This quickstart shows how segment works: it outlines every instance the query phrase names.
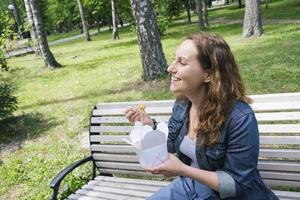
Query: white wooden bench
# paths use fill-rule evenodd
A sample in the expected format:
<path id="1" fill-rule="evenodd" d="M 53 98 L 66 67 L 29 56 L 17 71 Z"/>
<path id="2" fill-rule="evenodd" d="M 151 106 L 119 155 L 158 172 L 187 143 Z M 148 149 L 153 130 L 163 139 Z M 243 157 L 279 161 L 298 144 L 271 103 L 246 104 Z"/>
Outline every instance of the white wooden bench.
<path id="1" fill-rule="evenodd" d="M 67 174 L 80 165 L 89 161 L 93 162 L 93 179 L 74 193 L 69 196 L 68 199 L 92 200 L 97 199 L 126 200 L 124 199 L 137 200 L 144 199 L 162 187 L 168 184 L 168 181 L 146 180 L 145 177 L 155 177 L 155 176 L 145 172 L 138 163 L 138 159 L 132 147 L 123 142 L 122 138 L 127 136 L 132 127 L 124 116 L 125 109 L 131 106 L 145 105 L 147 113 L 157 120 L 161 120 L 168 121 L 174 101 L 153 101 L 131 102 L 107 103 L 97 104 L 91 113 L 90 126 L 90 139 L 91 155 L 88 157 L 68 167 L 57 175 L 52 181 L 50 186 L 53 190 L 53 195 L 52 200 L 56 199 L 57 191 L 62 180 Z M 261 144 L 258 167 L 265 183 L 272 188 L 276 187 L 277 189 L 273 190 L 280 199 L 296 199 L 300 200 L 300 93 L 287 93 L 283 94 L 254 95 L 250 97 L 255 101 L 252 105 L 259 123 L 260 139 Z M 140 178 L 125 178 L 115 177 L 119 174 L 133 175 Z M 299 192 L 284 191 L 287 187 Z M 277 186 L 281 186 L 279 190 Z"/>

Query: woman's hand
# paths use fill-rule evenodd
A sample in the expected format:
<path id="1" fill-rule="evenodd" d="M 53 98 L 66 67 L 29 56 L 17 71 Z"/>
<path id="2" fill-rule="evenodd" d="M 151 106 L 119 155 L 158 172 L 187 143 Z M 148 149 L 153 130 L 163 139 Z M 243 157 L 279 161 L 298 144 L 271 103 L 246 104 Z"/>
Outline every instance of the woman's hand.
<path id="1" fill-rule="evenodd" d="M 183 176 L 187 166 L 182 162 L 174 155 L 173 154 L 169 154 L 168 157 L 168 159 L 163 163 L 155 167 L 151 168 L 145 168 L 146 172 L 149 172 L 153 174 L 161 174 L 167 177 L 178 176 Z"/>
<path id="2" fill-rule="evenodd" d="M 125 117 L 132 123 L 136 122 L 137 121 L 141 121 L 141 111 L 140 113 L 139 109 L 135 108 L 130 108 L 126 109 L 125 113 Z M 145 111 L 143 114 L 143 125 L 148 125 L 152 127 L 154 127 L 154 125 L 153 121 L 148 115 Z"/>

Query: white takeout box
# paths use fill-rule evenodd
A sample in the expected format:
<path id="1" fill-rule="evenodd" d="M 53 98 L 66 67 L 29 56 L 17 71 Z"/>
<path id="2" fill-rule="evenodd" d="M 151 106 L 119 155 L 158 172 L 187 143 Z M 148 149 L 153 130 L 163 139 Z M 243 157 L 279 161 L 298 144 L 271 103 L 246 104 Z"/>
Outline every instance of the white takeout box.
<path id="1" fill-rule="evenodd" d="M 168 127 L 166 123 L 162 122 L 158 123 L 156 130 L 153 130 L 151 126 L 147 125 L 143 126 L 141 122 L 137 121 L 134 127 L 129 135 L 129 140 L 125 138 L 123 140 L 135 147 L 137 156 L 139 157 L 140 164 L 144 167 L 153 167 L 158 165 L 166 161 L 168 157 L 167 146 L 167 141 Z"/>

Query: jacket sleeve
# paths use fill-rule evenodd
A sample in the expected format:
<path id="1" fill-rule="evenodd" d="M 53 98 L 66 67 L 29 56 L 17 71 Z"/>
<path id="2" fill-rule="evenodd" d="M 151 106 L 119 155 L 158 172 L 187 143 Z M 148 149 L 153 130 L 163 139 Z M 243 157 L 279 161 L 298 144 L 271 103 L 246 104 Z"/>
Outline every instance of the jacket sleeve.
<path id="1" fill-rule="evenodd" d="M 257 122 L 254 113 L 250 112 L 231 120 L 229 124 L 227 135 L 227 141 L 226 156 L 223 170 L 218 170 L 217 174 L 219 178 L 220 194 L 221 198 L 236 196 L 238 200 L 246 193 L 251 192 L 256 174 L 258 158 L 259 150 L 259 136 Z"/>

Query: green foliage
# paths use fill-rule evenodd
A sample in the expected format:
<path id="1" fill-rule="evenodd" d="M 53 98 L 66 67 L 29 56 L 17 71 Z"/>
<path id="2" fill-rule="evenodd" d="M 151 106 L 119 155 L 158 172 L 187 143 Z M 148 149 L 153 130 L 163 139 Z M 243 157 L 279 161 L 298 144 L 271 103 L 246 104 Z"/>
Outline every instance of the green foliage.
<path id="1" fill-rule="evenodd" d="M 0 36 L 0 67 L 2 71 L 8 71 L 9 67 L 8 66 L 7 61 L 5 57 L 3 49 L 7 49 L 8 44 L 9 46 L 10 41 L 15 39 L 16 37 L 16 33 L 15 33 L 10 29 L 4 29 L 2 34 Z"/>
<path id="2" fill-rule="evenodd" d="M 161 36 L 165 35 L 166 31 L 168 28 L 173 17 L 178 17 L 184 8 L 184 4 L 185 0 L 165 0 L 159 1 L 161 0 L 157 1 L 154 1 L 153 4 L 155 10 L 157 21 L 159 32 Z"/>
<path id="3" fill-rule="evenodd" d="M 7 29 L 13 26 L 14 21 L 13 20 L 13 19 L 7 10 L 3 10 L 5 11 L 0 12 L 0 37 L 6 28 Z"/>
<path id="4" fill-rule="evenodd" d="M 166 17 L 170 19 L 171 19 L 174 17 L 178 17 L 184 8 L 184 6 L 185 0 L 158 0 L 153 2 L 155 3 L 153 4 L 155 8 L 157 17 Z"/>
<path id="5" fill-rule="evenodd" d="M 164 36 L 165 35 L 168 28 L 171 23 L 171 20 L 168 18 L 163 18 L 165 19 L 160 19 L 162 20 L 158 21 L 157 25 L 158 23 L 158 27 L 160 35 L 160 36 Z"/>
<path id="6" fill-rule="evenodd" d="M 9 68 L 7 64 L 7 61 L 5 57 L 2 49 L 0 47 L 0 67 L 2 71 L 8 71 L 8 67 Z"/>
<path id="7" fill-rule="evenodd" d="M 65 199 L 71 194 L 75 191 L 80 188 L 90 180 L 91 180 L 92 174 L 92 167 L 91 162 L 90 164 L 82 166 L 79 167 L 81 168 L 78 168 L 66 177 L 61 187 L 61 194 L 59 195 L 59 199 Z"/>
<path id="8" fill-rule="evenodd" d="M 0 121 L 6 118 L 12 114 L 13 112 L 13 111 L 17 110 L 17 99 L 14 95 L 15 90 L 16 90 L 14 86 L 11 84 L 4 82 L 0 83 Z"/>

